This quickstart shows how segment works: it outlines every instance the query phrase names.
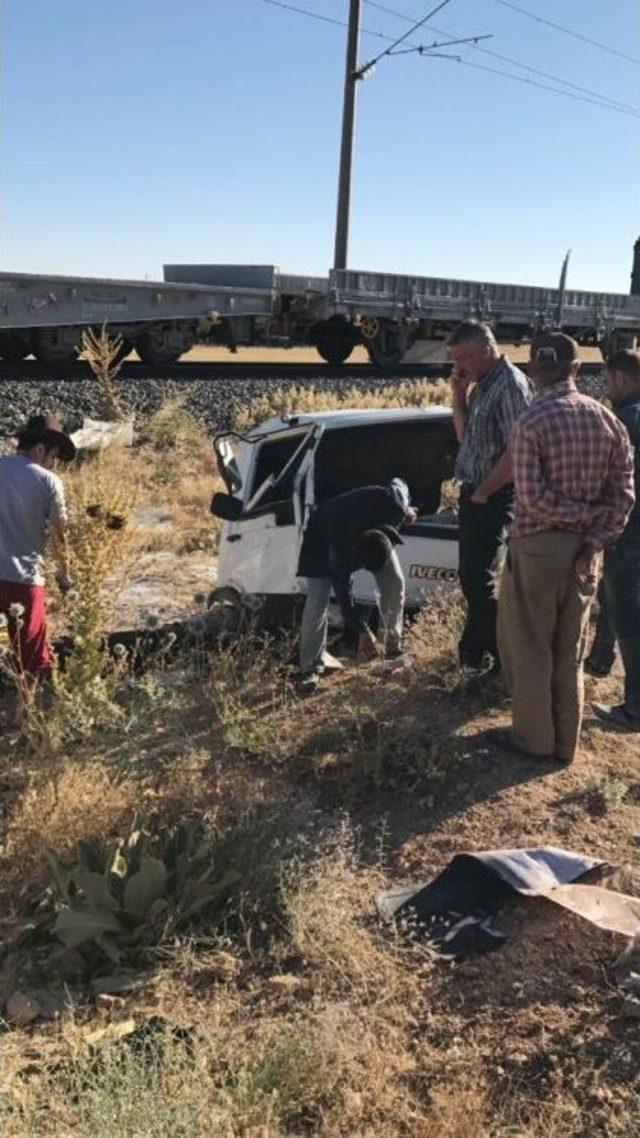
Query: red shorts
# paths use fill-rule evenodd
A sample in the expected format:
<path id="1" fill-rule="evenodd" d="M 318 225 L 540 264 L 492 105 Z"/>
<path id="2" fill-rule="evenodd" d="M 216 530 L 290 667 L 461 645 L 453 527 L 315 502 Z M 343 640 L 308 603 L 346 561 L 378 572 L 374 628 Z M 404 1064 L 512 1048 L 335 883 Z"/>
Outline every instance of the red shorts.
<path id="1" fill-rule="evenodd" d="M 32 676 L 38 677 L 51 671 L 53 659 L 48 641 L 47 626 L 46 591 L 44 586 L 23 584 L 0 580 L 0 613 L 7 616 L 10 641 L 19 667 Z M 11 615 L 11 607 L 17 604 L 25 609 L 21 616 Z"/>

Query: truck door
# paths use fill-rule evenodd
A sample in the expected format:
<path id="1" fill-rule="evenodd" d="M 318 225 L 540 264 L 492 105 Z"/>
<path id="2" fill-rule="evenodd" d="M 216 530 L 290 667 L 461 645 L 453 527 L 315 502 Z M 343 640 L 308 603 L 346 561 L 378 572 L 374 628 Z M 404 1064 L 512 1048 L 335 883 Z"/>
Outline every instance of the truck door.
<path id="1" fill-rule="evenodd" d="M 224 453 L 227 486 L 236 493 L 242 493 L 242 511 L 235 520 L 228 521 L 223 530 L 219 564 L 219 587 L 230 586 L 247 598 L 256 597 L 292 595 L 300 591 L 296 574 L 299 552 L 311 490 L 313 456 L 322 431 L 319 424 L 310 427 L 288 428 L 255 441 L 243 486 L 239 469 L 229 465 L 229 452 Z M 223 450 L 221 441 L 216 440 L 216 451 L 220 466 Z"/>

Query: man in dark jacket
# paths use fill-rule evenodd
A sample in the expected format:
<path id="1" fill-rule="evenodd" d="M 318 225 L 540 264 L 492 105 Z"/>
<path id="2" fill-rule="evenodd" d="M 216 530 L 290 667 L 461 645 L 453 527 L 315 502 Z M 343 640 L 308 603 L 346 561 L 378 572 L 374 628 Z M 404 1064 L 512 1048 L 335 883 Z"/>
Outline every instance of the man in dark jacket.
<path id="1" fill-rule="evenodd" d="M 404 578 L 393 546 L 401 541 L 393 527 L 415 519 L 415 510 L 411 509 L 408 486 L 401 478 L 393 478 L 387 486 L 365 486 L 343 493 L 322 504 L 311 517 L 305 532 L 298 568 L 298 576 L 307 577 L 307 594 L 302 619 L 300 643 L 300 661 L 302 676 L 307 686 L 314 687 L 324 667 L 330 601 L 333 592 L 341 608 L 346 628 L 358 634 L 358 651 L 371 659 L 384 649 L 390 657 L 401 652 L 402 623 L 404 600 Z M 364 567 L 374 574 L 380 597 L 383 643 L 379 645 L 353 600 L 351 586 L 353 572 Z"/>
<path id="2" fill-rule="evenodd" d="M 640 732 L 640 353 L 629 350 L 619 350 L 607 362 L 607 391 L 617 416 L 627 429 L 634 452 L 636 503 L 622 534 L 615 544 L 605 550 L 604 575 L 607 613 L 612 632 L 618 642 L 625 672 L 624 702 L 615 706 L 595 704 L 593 709 L 601 720 L 622 730 Z"/>

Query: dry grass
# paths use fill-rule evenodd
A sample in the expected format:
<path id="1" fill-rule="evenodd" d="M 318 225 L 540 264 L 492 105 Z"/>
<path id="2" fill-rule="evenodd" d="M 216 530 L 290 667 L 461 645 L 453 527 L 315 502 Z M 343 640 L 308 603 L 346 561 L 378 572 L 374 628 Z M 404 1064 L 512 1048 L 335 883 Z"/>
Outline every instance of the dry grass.
<path id="1" fill-rule="evenodd" d="M 504 911 L 507 944 L 494 954 L 450 966 L 379 927 L 373 901 L 380 887 L 430 878 L 459 850 L 548 844 L 578 849 L 620 865 L 634 861 L 640 810 L 636 739 L 609 735 L 587 720 L 581 757 L 569 771 L 541 767 L 496 749 L 490 731 L 508 723 L 508 708 L 500 691 L 460 672 L 454 658 L 462 608 L 455 592 L 438 594 L 407 633 L 414 663 L 405 669 L 373 662 L 332 677 L 313 698 L 300 701 L 289 681 L 288 648 L 246 637 L 207 674 L 190 667 L 137 679 L 122 704 L 123 718 L 42 770 L 12 745 L 2 773 L 1 870 L 9 901 L 21 912 L 31 893 L 23 887 L 45 869 L 47 847 L 68 855 L 79 838 L 102 842 L 140 818 L 157 834 L 186 818 L 205 814 L 217 837 L 216 855 L 221 871 L 233 866 L 243 875 L 242 889 L 215 922 L 207 914 L 182 937 L 133 962 L 143 973 L 143 987 L 99 1007 L 87 982 L 62 983 L 31 949 L 28 936 L 17 944 L 1 925 L 4 985 L 27 957 L 30 982 L 62 993 L 66 1009 L 57 1023 L 7 1030 L 3 1038 L 3 1135 L 81 1136 L 282 1138 L 627 1138 L 640 1130 L 637 1085 L 640 1041 L 609 975 L 621 941 L 544 902 L 523 902 Z M 125 460 L 138 475 L 144 502 L 164 484 L 169 500 L 183 479 L 156 481 L 178 428 L 161 419 L 155 439 Z M 621 677 L 589 685 L 589 697 L 616 699 Z M 203 479 L 208 459 L 185 422 L 184 462 L 201 453 Z M 203 509 L 196 489 L 188 509 Z"/>
<path id="2" fill-rule="evenodd" d="M 163 504 L 168 508 L 171 520 L 168 532 L 155 535 L 151 531 L 142 535 L 145 549 L 170 548 L 179 553 L 201 550 L 214 555 L 217 551 L 221 522 L 209 514 L 209 505 L 214 492 L 224 488 L 216 467 L 211 441 L 204 430 L 185 409 L 183 399 L 174 398 L 163 405 L 145 424 L 142 436 L 142 465 L 144 469 L 143 482 L 145 502 L 151 505 Z"/>
<path id="3" fill-rule="evenodd" d="M 372 409 L 379 408 L 423 408 L 435 404 L 448 404 L 450 400 L 450 386 L 446 380 L 434 381 L 418 379 L 394 384 L 386 384 L 369 391 L 363 391 L 358 388 L 348 388 L 338 395 L 331 392 L 295 385 L 277 388 L 253 401 L 236 419 L 235 429 L 242 432 L 267 419 L 299 412 L 320 412 L 346 408 Z"/>
<path id="4" fill-rule="evenodd" d="M 126 829 L 135 815 L 135 806 L 140 804 L 138 789 L 131 781 L 116 781 L 103 764 L 67 761 L 47 772 L 33 771 L 31 782 L 23 789 L 5 821 L 2 851 L 2 870 L 5 887 L 19 886 L 41 873 L 46 866 L 46 851 L 54 848 L 62 858 L 72 855 L 79 840 L 101 842 Z"/>

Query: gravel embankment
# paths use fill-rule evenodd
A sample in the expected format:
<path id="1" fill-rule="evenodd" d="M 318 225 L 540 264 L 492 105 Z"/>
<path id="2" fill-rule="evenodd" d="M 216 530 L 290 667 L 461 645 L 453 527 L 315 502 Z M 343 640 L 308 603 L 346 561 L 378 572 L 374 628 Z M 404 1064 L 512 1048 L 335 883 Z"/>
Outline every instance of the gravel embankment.
<path id="1" fill-rule="evenodd" d="M 115 385 L 124 408 L 139 420 L 156 411 L 169 397 L 183 396 L 187 409 L 212 433 L 230 427 L 239 411 L 252 401 L 276 387 L 295 386 L 341 394 L 354 387 L 366 392 L 389 385 L 389 379 L 270 380 L 245 378 L 208 381 L 179 382 L 167 380 L 123 380 Z M 99 386 L 91 380 L 73 381 L 60 380 L 34 383 L 19 381 L 1 381 L 0 386 L 0 437 L 11 435 L 28 416 L 38 410 L 57 411 L 69 430 L 81 426 L 83 417 L 102 418 L 105 412 L 104 402 Z M 601 380 L 589 378 L 582 383 L 583 389 L 597 397 L 602 394 Z"/>
<path id="2" fill-rule="evenodd" d="M 184 398 L 187 409 L 212 432 L 230 427 L 239 411 L 249 403 L 277 387 L 293 386 L 326 391 L 341 394 L 354 387 L 369 391 L 389 384 L 389 380 L 353 380 L 329 378 L 325 380 L 308 380 L 224 379 L 213 381 L 178 382 L 167 380 L 123 380 L 115 385 L 124 409 L 141 419 L 156 411 L 167 399 L 177 396 Z M 21 381 L 1 381 L 0 386 L 0 436 L 7 436 L 35 410 L 56 411 L 70 430 L 80 426 L 84 416 L 100 419 L 105 413 L 104 401 L 99 386 L 91 380 L 79 381 L 60 380 L 32 383 Z"/>

